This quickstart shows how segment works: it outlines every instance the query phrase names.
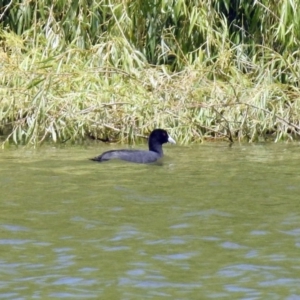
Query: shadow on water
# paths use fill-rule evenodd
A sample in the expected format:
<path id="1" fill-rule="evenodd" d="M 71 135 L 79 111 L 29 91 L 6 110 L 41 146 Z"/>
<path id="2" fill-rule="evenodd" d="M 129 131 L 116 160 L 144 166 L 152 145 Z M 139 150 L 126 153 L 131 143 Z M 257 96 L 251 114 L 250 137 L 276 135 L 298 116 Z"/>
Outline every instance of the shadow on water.
<path id="1" fill-rule="evenodd" d="M 300 247 L 299 172 L 300 150 L 298 144 L 234 145 L 229 149 L 225 143 L 188 146 L 165 147 L 166 157 L 161 165 L 140 165 L 117 161 L 99 164 L 86 160 L 105 149 L 72 147 L 59 149 L 47 147 L 37 150 L 25 150 L 3 151 L 0 158 L 1 164 L 0 182 L 2 189 L 0 200 L 1 217 L 0 226 L 0 299 L 52 299 L 59 298 L 82 299 L 164 299 L 300 299 L 299 255 Z"/>

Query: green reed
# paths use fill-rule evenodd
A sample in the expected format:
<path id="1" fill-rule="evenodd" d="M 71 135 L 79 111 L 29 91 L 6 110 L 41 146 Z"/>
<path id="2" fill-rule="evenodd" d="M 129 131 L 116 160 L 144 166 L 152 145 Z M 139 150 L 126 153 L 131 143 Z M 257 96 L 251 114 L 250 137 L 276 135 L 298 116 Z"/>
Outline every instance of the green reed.
<path id="1" fill-rule="evenodd" d="M 42 1 L 29 2 L 22 1 L 2 2 L 0 36 L 0 132 L 5 138 L 4 146 L 7 142 L 37 144 L 51 140 L 55 142 L 76 141 L 89 137 L 125 142 L 134 142 L 136 138 L 147 136 L 154 127 L 165 127 L 183 144 L 208 139 L 245 140 L 249 141 L 268 140 L 293 140 L 299 135 L 299 70 L 299 17 L 295 12 L 299 7 L 299 1 L 282 1 L 276 4 L 265 1 L 214 1 L 101 1 L 88 2 Z"/>

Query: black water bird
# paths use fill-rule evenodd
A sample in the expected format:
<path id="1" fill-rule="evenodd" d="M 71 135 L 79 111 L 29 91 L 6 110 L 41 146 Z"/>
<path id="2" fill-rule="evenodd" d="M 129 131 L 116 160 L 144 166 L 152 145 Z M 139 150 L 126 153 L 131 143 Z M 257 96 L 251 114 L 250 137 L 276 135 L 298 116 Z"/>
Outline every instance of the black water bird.
<path id="1" fill-rule="evenodd" d="M 96 157 L 91 159 L 91 160 L 99 162 L 107 161 L 113 159 L 119 159 L 131 162 L 138 163 L 152 163 L 156 161 L 162 157 L 163 153 L 162 144 L 169 142 L 175 144 L 177 143 L 168 135 L 167 130 L 160 129 L 156 129 L 151 132 L 148 141 L 149 151 L 145 150 L 132 150 L 128 149 L 114 150 L 107 151 Z"/>

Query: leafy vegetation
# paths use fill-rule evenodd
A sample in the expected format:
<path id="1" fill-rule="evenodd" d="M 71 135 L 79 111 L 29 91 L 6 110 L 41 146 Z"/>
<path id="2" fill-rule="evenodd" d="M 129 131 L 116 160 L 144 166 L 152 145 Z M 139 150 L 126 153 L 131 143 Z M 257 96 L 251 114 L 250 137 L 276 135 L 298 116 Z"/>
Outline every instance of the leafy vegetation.
<path id="1" fill-rule="evenodd" d="M 276 140 L 293 140 L 300 134 L 299 46 L 300 30 L 299 0 L 261 1 L 154 0 L 121 1 L 115 0 L 76 1 L 49 0 L 27 1 L 0 1 L 0 132 L 5 138 L 3 145 L 9 142 L 39 144 L 46 140 L 61 141 L 76 141 L 90 137 L 105 140 L 118 140 L 122 142 L 133 142 L 137 137 L 145 136 L 155 127 L 164 127 L 183 143 L 219 138 L 223 139 L 255 141 L 269 139 Z"/>

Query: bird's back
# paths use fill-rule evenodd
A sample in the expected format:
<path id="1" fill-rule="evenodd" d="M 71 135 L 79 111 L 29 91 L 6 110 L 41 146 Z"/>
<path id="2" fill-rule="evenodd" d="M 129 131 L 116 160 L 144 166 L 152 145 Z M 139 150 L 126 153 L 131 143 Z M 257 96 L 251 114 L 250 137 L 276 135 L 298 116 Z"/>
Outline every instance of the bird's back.
<path id="1" fill-rule="evenodd" d="M 137 150 L 132 150 L 125 149 L 121 150 L 112 150 L 105 152 L 99 156 L 94 158 L 92 158 L 92 160 L 101 162 L 113 159 L 119 159 L 131 162 L 140 163 L 151 163 L 157 161 L 162 155 L 153 151 Z"/>

